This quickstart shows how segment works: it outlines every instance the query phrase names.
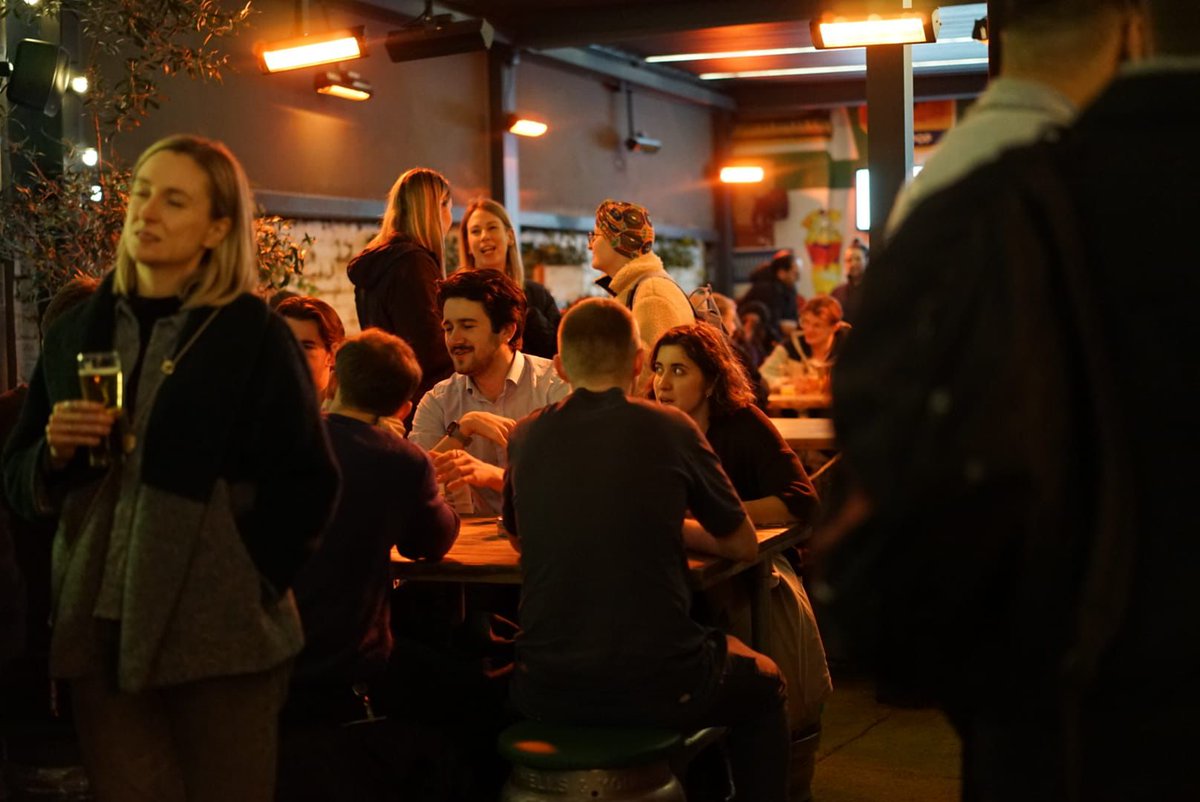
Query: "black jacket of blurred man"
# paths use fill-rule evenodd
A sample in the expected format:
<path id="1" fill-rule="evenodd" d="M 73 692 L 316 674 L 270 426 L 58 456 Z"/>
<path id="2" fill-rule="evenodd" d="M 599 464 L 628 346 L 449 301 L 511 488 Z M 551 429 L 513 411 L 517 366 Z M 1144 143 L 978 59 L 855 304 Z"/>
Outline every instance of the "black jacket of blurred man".
<path id="1" fill-rule="evenodd" d="M 1200 295 L 1200 272 L 1179 257 L 1179 235 L 1195 224 L 1200 163 L 1195 146 L 1195 121 L 1200 118 L 1200 5 L 1191 0 L 1148 0 L 1147 60 L 1129 67 L 1057 143 L 1016 151 L 921 205 L 880 256 L 866 279 L 861 314 L 835 376 L 835 420 L 848 469 L 857 489 L 839 524 L 866 518 L 828 558 L 826 595 L 835 605 L 876 582 L 874 605 L 850 610 L 871 621 L 884 673 L 903 664 L 941 702 L 964 739 L 964 800 L 1179 800 L 1200 798 L 1200 776 L 1191 765 L 1200 746 L 1200 697 L 1194 689 L 1200 667 L 1200 508 L 1195 502 L 1200 402 L 1195 302 Z"/>

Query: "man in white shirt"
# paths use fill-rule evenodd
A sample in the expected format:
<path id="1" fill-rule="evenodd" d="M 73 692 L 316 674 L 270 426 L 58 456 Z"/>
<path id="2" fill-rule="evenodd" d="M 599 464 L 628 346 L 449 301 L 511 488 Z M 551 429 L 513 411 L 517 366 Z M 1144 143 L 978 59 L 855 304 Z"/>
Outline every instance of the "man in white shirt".
<path id="1" fill-rule="evenodd" d="M 920 202 L 1009 150 L 1042 139 L 1053 131 L 1065 126 L 1107 86 L 1128 56 L 1129 27 L 1134 23 L 1134 4 L 1128 0 L 1006 0 L 1004 29 L 1000 32 L 1003 57 L 999 74 L 969 110 L 963 121 L 946 134 L 935 153 L 926 161 L 921 173 L 900 191 L 888 220 L 887 231 L 892 234 Z"/>
<path id="2" fill-rule="evenodd" d="M 524 293 L 510 278 L 495 270 L 460 270 L 441 283 L 438 292 L 446 343 L 456 374 L 434 386 L 419 402 L 409 439 L 432 453 L 440 482 L 460 513 L 499 514 L 508 435 L 517 420 L 542 407 L 563 399 L 571 389 L 554 371 L 552 361 L 519 351 L 526 308 Z"/>

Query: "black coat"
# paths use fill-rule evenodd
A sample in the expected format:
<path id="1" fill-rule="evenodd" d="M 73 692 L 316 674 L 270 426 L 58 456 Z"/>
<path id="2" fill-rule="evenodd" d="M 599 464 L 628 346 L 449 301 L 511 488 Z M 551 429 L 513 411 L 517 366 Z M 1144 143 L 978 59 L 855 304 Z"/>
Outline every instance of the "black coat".
<path id="1" fill-rule="evenodd" d="M 446 348 L 437 298 L 437 282 L 445 276 L 433 253 L 403 235 L 394 237 L 386 243 L 368 248 L 353 258 L 347 268 L 348 277 L 355 287 L 355 303 L 361 329 L 376 327 L 402 338 L 412 347 L 422 371 L 422 379 L 414 396 L 414 403 L 430 388 L 453 373 L 453 365 Z"/>
<path id="2" fill-rule="evenodd" d="M 561 313 L 554 298 L 544 285 L 528 279 L 524 285 L 527 307 L 523 339 L 522 351 L 527 354 L 551 359 L 558 352 L 557 339 L 557 332 L 561 317 Z"/>

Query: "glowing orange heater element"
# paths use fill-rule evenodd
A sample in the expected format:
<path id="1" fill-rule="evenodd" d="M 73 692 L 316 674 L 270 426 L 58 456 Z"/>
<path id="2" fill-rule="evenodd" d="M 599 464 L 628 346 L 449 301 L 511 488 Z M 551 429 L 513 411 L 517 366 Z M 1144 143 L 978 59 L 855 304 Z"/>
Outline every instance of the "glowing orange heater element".
<path id="1" fill-rule="evenodd" d="M 510 117 L 508 131 L 515 135 L 527 137 L 539 137 L 545 134 L 548 129 L 548 125 L 544 122 L 528 118 L 514 116 Z"/>
<path id="2" fill-rule="evenodd" d="M 759 183 L 763 181 L 765 173 L 764 168 L 760 166 L 744 165 L 746 166 L 728 166 L 720 169 L 720 182 L 730 184 L 740 184 Z"/>
<path id="3" fill-rule="evenodd" d="M 865 18 L 855 19 L 834 16 L 827 14 L 812 20 L 810 30 L 814 46 L 818 49 L 826 49 L 896 44 L 911 44 L 935 42 L 940 28 L 940 13 L 936 10 L 930 13 L 912 11 L 891 15 L 872 14 Z"/>
<path id="4" fill-rule="evenodd" d="M 366 55 L 362 26 L 348 29 L 343 29 L 319 35 L 302 37 L 273 43 L 259 43 L 255 45 L 254 51 L 263 72 L 271 73 L 357 59 Z"/>

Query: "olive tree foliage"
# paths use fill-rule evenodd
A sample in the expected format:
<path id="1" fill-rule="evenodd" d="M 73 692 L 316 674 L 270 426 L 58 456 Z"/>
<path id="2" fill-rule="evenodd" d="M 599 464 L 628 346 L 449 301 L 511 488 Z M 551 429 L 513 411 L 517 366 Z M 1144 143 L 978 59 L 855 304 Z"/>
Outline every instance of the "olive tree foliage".
<path id="1" fill-rule="evenodd" d="M 89 85 L 81 100 L 91 143 L 99 159 L 94 167 L 79 167 L 76 144 L 63 143 L 69 169 L 46 169 L 37 149 L 40 138 L 21 128 L 11 111 L 0 111 L 0 121 L 8 130 L 7 146 L 13 163 L 26 167 L 0 200 L 0 259 L 16 261 L 21 265 L 20 295 L 27 300 L 44 299 L 72 277 L 81 274 L 100 276 L 112 266 L 120 235 L 131 176 L 128 165 L 121 163 L 111 149 L 113 134 L 134 129 L 165 100 L 159 81 L 176 75 L 219 84 L 231 58 L 225 44 L 246 24 L 253 12 L 251 1 L 237 6 L 218 0 L 41 0 L 33 6 L 22 0 L 0 0 L 0 17 L 9 16 L 30 24 L 46 20 L 74 21 L 82 42 L 81 67 Z M 300 277 L 310 239 L 293 242 L 286 222 L 274 216 L 257 219 L 261 279 L 265 289 L 285 286 Z"/>

